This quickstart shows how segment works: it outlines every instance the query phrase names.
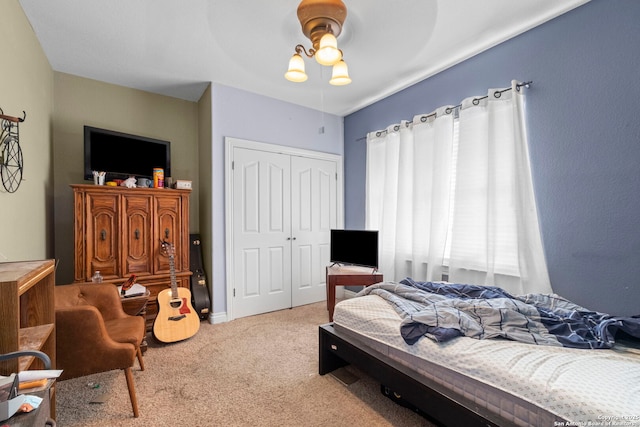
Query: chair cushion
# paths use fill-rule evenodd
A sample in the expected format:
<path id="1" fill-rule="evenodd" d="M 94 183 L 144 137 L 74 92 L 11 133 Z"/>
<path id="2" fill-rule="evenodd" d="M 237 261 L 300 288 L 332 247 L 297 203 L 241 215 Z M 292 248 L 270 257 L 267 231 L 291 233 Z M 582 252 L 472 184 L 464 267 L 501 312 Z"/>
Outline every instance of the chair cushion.
<path id="1" fill-rule="evenodd" d="M 105 327 L 109 335 L 114 341 L 124 343 L 131 343 L 137 347 L 141 343 L 145 333 L 145 322 L 143 317 L 139 316 L 130 316 L 123 318 L 104 321 Z"/>

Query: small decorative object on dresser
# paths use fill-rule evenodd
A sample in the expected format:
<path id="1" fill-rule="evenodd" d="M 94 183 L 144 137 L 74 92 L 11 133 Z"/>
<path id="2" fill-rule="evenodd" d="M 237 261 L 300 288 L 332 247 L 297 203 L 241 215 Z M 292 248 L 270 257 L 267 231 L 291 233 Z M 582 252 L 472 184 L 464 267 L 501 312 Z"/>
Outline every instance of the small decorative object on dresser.
<path id="1" fill-rule="evenodd" d="M 130 177 L 123 181 L 122 185 L 128 188 L 136 188 L 136 178 L 134 177 Z"/>
<path id="2" fill-rule="evenodd" d="M 181 180 L 177 179 L 175 183 L 175 188 L 178 189 L 188 189 L 188 190 L 192 189 L 192 181 L 188 180 Z"/>
<path id="3" fill-rule="evenodd" d="M 136 181 L 136 186 L 139 187 L 146 188 L 152 186 L 152 182 L 150 179 L 146 178 L 138 178 Z"/>
<path id="4" fill-rule="evenodd" d="M 128 291 L 132 288 L 135 282 L 136 276 L 135 274 L 131 274 L 129 278 L 124 282 L 120 288 L 120 292 L 121 296 L 125 296 L 127 292 Z"/>

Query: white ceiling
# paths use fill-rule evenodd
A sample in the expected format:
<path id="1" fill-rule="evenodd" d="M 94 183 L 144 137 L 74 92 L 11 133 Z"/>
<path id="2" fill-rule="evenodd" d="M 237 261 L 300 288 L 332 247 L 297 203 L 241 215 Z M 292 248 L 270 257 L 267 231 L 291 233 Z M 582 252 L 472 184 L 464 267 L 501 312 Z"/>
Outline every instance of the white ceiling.
<path id="1" fill-rule="evenodd" d="M 296 13 L 299 0 L 23 0 L 19 0 L 54 70 L 79 76 L 197 102 L 210 81 L 342 116 L 353 112 L 576 7 L 590 0 L 344 0 L 348 10 L 347 18 L 338 42 L 353 81 L 349 86 L 335 87 L 329 84 L 331 67 L 322 67 L 313 60 L 305 60 L 308 79 L 304 84 L 285 81 L 284 74 L 296 44 L 311 45 L 302 33 Z"/>

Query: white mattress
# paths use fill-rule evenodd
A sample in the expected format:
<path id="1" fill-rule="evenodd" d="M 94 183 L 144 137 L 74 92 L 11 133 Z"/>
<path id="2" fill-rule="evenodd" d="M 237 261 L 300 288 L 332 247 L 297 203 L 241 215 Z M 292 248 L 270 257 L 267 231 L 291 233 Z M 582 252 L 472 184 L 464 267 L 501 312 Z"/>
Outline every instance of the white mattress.
<path id="1" fill-rule="evenodd" d="M 335 307 L 334 322 L 336 329 L 367 337 L 368 345 L 405 364 L 411 363 L 412 368 L 444 387 L 463 394 L 470 401 L 520 425 L 546 425 L 551 415 L 556 420 L 567 420 L 573 425 L 608 425 L 613 426 L 640 425 L 640 355 L 636 350 L 618 346 L 611 350 L 588 350 L 540 346 L 503 340 L 480 340 L 462 337 L 443 343 L 436 343 L 425 337 L 412 346 L 405 343 L 399 332 L 401 318 L 387 302 L 374 294 L 340 301 Z M 446 368 L 439 372 L 433 369 L 432 363 Z M 504 396 L 514 396 L 511 402 L 504 402 Z M 491 389 L 507 392 L 494 394 Z M 476 381 L 460 381 L 466 377 Z M 426 362 L 416 364 L 417 358 Z M 567 425 L 559 422 L 554 425 Z"/>

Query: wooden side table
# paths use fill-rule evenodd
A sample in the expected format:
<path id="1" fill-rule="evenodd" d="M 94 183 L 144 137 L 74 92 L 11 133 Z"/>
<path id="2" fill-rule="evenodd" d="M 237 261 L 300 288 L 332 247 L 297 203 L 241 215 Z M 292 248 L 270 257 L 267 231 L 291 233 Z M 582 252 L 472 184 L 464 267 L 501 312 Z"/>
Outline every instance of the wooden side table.
<path id="1" fill-rule="evenodd" d="M 383 274 L 375 271 L 372 268 L 351 266 L 342 266 L 334 265 L 326 267 L 327 308 L 329 312 L 329 321 L 333 322 L 333 316 L 335 304 L 336 286 L 369 286 L 383 281 Z"/>
<path id="2" fill-rule="evenodd" d="M 146 309 L 150 294 L 149 290 L 147 290 L 145 295 L 141 295 L 129 297 L 121 297 L 123 309 L 126 313 L 133 316 L 137 315 L 142 316 L 146 323 Z M 146 334 L 140 346 L 142 353 L 146 352 L 148 345 L 146 341 Z"/>

